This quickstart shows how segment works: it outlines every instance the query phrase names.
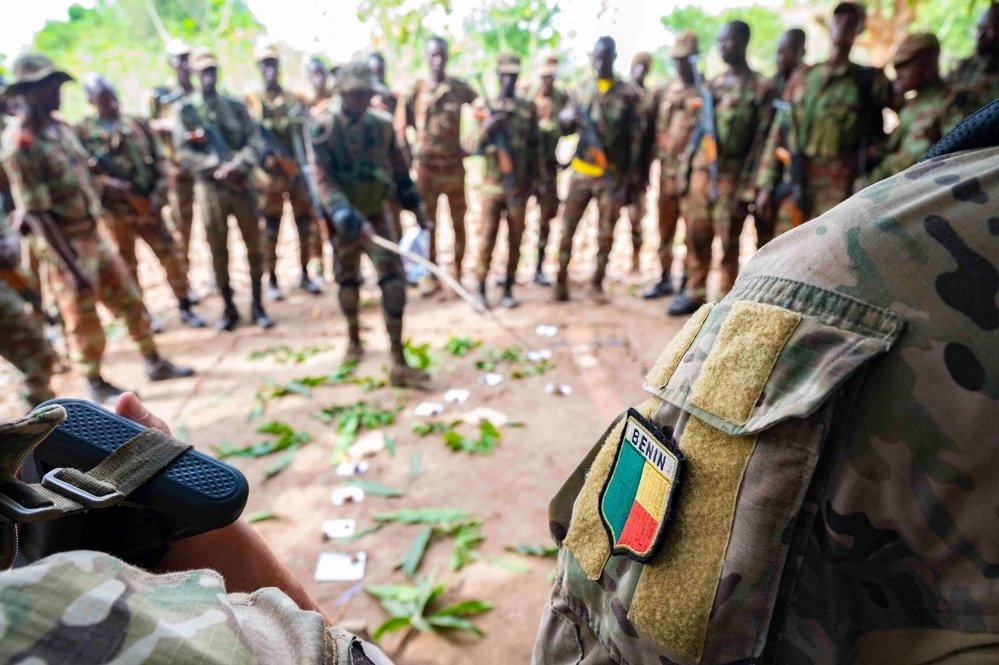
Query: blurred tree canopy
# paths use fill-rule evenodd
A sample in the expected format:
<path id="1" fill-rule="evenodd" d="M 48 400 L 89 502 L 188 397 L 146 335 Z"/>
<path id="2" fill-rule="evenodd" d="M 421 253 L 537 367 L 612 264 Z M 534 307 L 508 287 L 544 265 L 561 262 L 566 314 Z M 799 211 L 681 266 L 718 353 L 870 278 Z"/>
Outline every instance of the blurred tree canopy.
<path id="1" fill-rule="evenodd" d="M 787 27 L 779 12 L 769 8 L 757 6 L 738 7 L 729 9 L 720 14 L 707 14 L 699 6 L 691 5 L 674 10 L 660 20 L 666 28 L 675 35 L 686 29 L 690 29 L 697 35 L 702 56 L 706 56 L 710 70 L 720 68 L 721 62 L 716 53 L 714 46 L 717 35 L 723 25 L 731 20 L 743 20 L 751 26 L 751 37 L 747 54 L 749 62 L 754 69 L 768 73 L 772 71 L 776 53 L 776 41 Z M 656 52 L 657 57 L 665 60 L 669 49 L 665 47 Z"/>

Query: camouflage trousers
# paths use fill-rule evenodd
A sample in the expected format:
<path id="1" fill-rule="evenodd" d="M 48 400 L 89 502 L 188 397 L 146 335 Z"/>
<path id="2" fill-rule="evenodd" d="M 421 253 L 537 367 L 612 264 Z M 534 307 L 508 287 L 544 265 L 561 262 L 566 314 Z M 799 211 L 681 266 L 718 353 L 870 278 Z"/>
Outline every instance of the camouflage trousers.
<path id="1" fill-rule="evenodd" d="M 596 268 L 591 281 L 595 284 L 602 284 L 612 247 L 614 229 L 620 216 L 621 206 L 614 202 L 613 194 L 604 178 L 596 178 L 573 172 L 571 177 L 563 214 L 563 230 L 559 250 L 559 283 L 567 282 L 574 235 L 590 201 L 596 200 L 598 211 L 598 242 Z"/>
<path id="2" fill-rule="evenodd" d="M 808 219 L 813 219 L 827 212 L 851 196 L 857 168 L 854 155 L 842 158 L 822 162 L 807 160 L 805 166 L 805 196 Z M 785 201 L 778 209 L 774 235 L 780 235 L 792 228 L 789 202 Z"/>
<path id="3" fill-rule="evenodd" d="M 405 274 L 401 259 L 397 254 L 376 246 L 366 249 L 360 237 L 350 240 L 338 233 L 333 239 L 335 279 L 339 287 L 338 292 L 339 304 L 348 324 L 348 332 L 352 340 L 359 340 L 360 331 L 359 320 L 361 273 L 361 257 L 368 253 L 375 267 L 382 296 L 382 307 L 389 338 L 394 351 L 402 352 L 402 322 L 406 299 L 406 289 Z M 393 223 L 387 211 L 367 216 L 376 234 L 393 242 L 398 242 Z"/>
<path id="4" fill-rule="evenodd" d="M 27 313 L 24 300 L 4 281 L 0 278 L 0 351 L 0 355 L 12 364 L 24 374 L 24 397 L 32 406 L 55 396 L 50 386 L 50 381 L 56 357 L 37 320 Z"/>
<path id="5" fill-rule="evenodd" d="M 289 201 L 292 209 L 299 241 L 299 263 L 301 270 L 305 271 L 311 258 L 317 257 L 315 237 L 320 237 L 315 225 L 315 215 L 307 187 L 302 176 L 290 179 L 282 174 L 270 178 L 261 191 L 259 206 L 264 223 L 263 232 L 263 251 L 266 272 L 271 273 L 275 272 L 277 261 L 277 250 L 281 219 L 283 215 L 285 198 Z M 318 256 L 322 256 L 320 244 Z"/>
<path id="6" fill-rule="evenodd" d="M 646 196 L 646 190 L 643 189 L 641 192 L 637 193 L 635 201 L 626 206 L 630 224 L 632 245 L 633 251 L 636 255 L 640 251 L 643 244 L 644 237 L 642 225 L 647 211 Z"/>
<path id="7" fill-rule="evenodd" d="M 465 187 L 465 170 L 462 160 L 457 162 L 444 164 L 416 161 L 417 185 L 423 194 L 429 218 L 436 223 L 439 199 L 442 195 L 447 198 L 450 209 L 451 220 L 454 232 L 454 261 L 453 272 L 460 276 L 466 248 L 466 231 L 465 218 L 467 210 Z M 437 230 L 431 234 L 429 257 L 431 261 L 437 262 Z"/>
<path id="8" fill-rule="evenodd" d="M 539 207 L 538 256 L 539 265 L 543 262 L 550 233 L 552 220 L 557 216 L 560 203 L 558 196 L 557 181 L 557 171 L 541 174 L 541 180 L 533 195 Z"/>
<path id="9" fill-rule="evenodd" d="M 97 310 L 97 302 L 101 303 L 117 318 L 124 319 L 129 334 L 136 343 L 140 352 L 145 356 L 157 351 L 152 335 L 150 316 L 142 300 L 139 288 L 122 259 L 114 253 L 97 231 L 85 235 L 69 238 L 68 243 L 75 252 L 80 266 L 93 281 L 93 291 L 83 294 L 79 293 L 71 276 L 42 241 L 36 241 L 40 258 L 47 270 L 53 297 L 61 313 L 67 335 L 71 358 L 89 378 L 100 376 L 101 361 L 106 345 L 106 338 Z"/>
<path id="10" fill-rule="evenodd" d="M 505 275 L 510 285 L 514 284 L 520 257 L 521 244 L 525 228 L 526 206 L 526 195 L 522 193 L 517 196 L 517 207 L 512 210 L 508 209 L 505 195 L 501 188 L 499 193 L 491 189 L 482 196 L 482 235 L 476 273 L 480 282 L 484 282 L 487 278 L 501 222 L 504 217 L 507 223 L 508 252 Z"/>
<path id="11" fill-rule="evenodd" d="M 189 256 L 191 232 L 193 222 L 194 186 L 194 179 L 191 174 L 174 166 L 168 178 L 168 198 L 170 219 L 177 242 L 182 261 L 182 267 L 185 274 L 190 271 Z"/>
<path id="12" fill-rule="evenodd" d="M 237 191 L 220 185 L 200 180 L 195 185 L 196 198 L 204 220 L 207 239 L 211 251 L 215 280 L 224 298 L 232 296 L 229 270 L 229 251 L 228 247 L 229 217 L 234 217 L 247 250 L 247 257 L 252 288 L 259 290 L 263 273 L 263 265 L 255 195 L 252 189 Z"/>
<path id="13" fill-rule="evenodd" d="M 714 204 L 709 201 L 709 176 L 705 169 L 697 169 L 692 172 L 689 191 L 682 199 L 682 207 L 686 228 L 686 269 L 688 277 L 688 293 L 692 300 L 706 300 L 706 284 L 711 265 L 713 240 L 716 235 L 721 238 L 723 253 L 721 263 L 722 277 L 718 296 L 719 300 L 731 290 L 739 271 L 739 239 L 749 207 L 737 199 L 736 194 L 739 177 L 738 169 L 721 168 L 717 179 L 718 197 Z"/>
<path id="14" fill-rule="evenodd" d="M 107 228 L 118 249 L 120 256 L 138 285 L 138 263 L 136 253 L 136 241 L 139 237 L 148 245 L 163 267 L 171 290 L 178 301 L 186 298 L 189 290 L 189 283 L 180 249 L 160 215 L 143 216 L 134 214 L 122 214 L 116 213 L 107 215 L 104 219 Z"/>
<path id="15" fill-rule="evenodd" d="M 681 199 L 678 193 L 677 178 L 676 173 L 672 172 L 665 168 L 661 168 L 658 194 L 657 198 L 659 242 L 658 253 L 662 276 L 666 277 L 670 274 L 673 262 L 673 245 L 680 215 Z"/>

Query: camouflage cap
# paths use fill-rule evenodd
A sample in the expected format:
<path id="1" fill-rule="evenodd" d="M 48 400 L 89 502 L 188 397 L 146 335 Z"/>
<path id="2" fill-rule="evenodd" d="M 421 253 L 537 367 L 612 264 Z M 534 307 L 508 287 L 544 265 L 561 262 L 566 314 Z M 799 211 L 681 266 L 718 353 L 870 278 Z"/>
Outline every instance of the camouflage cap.
<path id="1" fill-rule="evenodd" d="M 935 55 L 939 55 L 941 47 L 938 38 L 932 33 L 925 32 L 910 34 L 897 46 L 891 62 L 896 68 L 911 61 L 918 55 L 924 52 L 931 52 Z"/>
<path id="2" fill-rule="evenodd" d="M 7 87 L 6 94 L 17 94 L 29 87 L 53 79 L 61 83 L 73 80 L 71 75 L 55 68 L 53 61 L 46 55 L 36 52 L 25 52 L 16 58 L 11 68 L 14 79 Z"/>
<path id="3" fill-rule="evenodd" d="M 373 94 L 379 93 L 383 87 L 378 82 L 366 61 L 353 61 L 331 69 L 335 80 L 334 91 L 340 94 L 344 94 L 352 92 L 369 92 Z"/>
<path id="4" fill-rule="evenodd" d="M 183 40 L 175 38 L 170 40 L 166 45 L 166 53 L 172 57 L 178 57 L 186 55 L 190 55 L 192 50 L 190 45 Z"/>
<path id="5" fill-rule="evenodd" d="M 539 70 L 539 76 L 557 76 L 559 64 L 559 56 L 551 52 L 544 54 L 541 60 L 542 64 Z"/>
<path id="6" fill-rule="evenodd" d="M 261 40 L 255 45 L 253 52 L 253 56 L 256 62 L 261 62 L 268 59 L 280 60 L 280 58 L 277 46 L 274 42 L 267 40 Z"/>
<path id="7" fill-rule="evenodd" d="M 641 51 L 636 53 L 633 57 L 631 61 L 631 66 L 633 67 L 638 64 L 644 64 L 647 66 L 651 66 L 652 60 L 652 54 L 646 51 Z"/>
<path id="8" fill-rule="evenodd" d="M 699 45 L 697 36 L 692 30 L 686 29 L 677 36 L 676 41 L 670 53 L 670 58 L 686 58 L 699 53 Z"/>
<path id="9" fill-rule="evenodd" d="M 521 59 L 517 54 L 506 52 L 504 53 L 500 53 L 497 58 L 497 71 L 502 74 L 519 74 L 521 70 Z"/>
<path id="10" fill-rule="evenodd" d="M 201 46 L 193 49 L 190 56 L 190 60 L 191 68 L 195 71 L 202 71 L 209 68 L 218 67 L 218 62 L 215 53 L 208 47 Z"/>

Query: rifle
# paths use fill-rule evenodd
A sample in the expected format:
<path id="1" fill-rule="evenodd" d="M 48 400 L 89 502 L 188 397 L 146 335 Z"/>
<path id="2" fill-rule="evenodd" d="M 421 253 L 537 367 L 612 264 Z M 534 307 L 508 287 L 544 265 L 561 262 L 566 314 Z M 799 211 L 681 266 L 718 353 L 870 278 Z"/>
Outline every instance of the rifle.
<path id="1" fill-rule="evenodd" d="M 308 113 L 302 105 L 297 105 L 291 110 L 291 115 L 302 120 L 297 130 L 293 128 L 291 133 L 294 158 L 297 164 L 299 172 L 305 182 L 314 210 L 321 218 L 326 227 L 331 241 L 335 233 L 335 230 L 331 214 L 323 203 L 317 186 L 313 166 L 314 160 L 311 137 L 307 136 L 309 118 Z"/>
<path id="2" fill-rule="evenodd" d="M 601 138 L 589 112 L 582 104 L 576 104 L 576 114 L 579 121 L 579 139 L 574 158 L 598 168 L 602 171 L 605 182 L 610 187 L 611 183 L 609 171 L 609 161 Z"/>
<path id="3" fill-rule="evenodd" d="M 792 103 L 784 100 L 774 100 L 772 104 L 775 109 L 786 114 L 789 119 L 789 135 L 795 139 L 795 150 L 792 152 L 784 148 L 778 148 L 776 155 L 777 159 L 784 165 L 785 176 L 775 189 L 774 194 L 774 210 L 778 208 L 783 200 L 787 199 L 790 203 L 790 213 L 792 227 L 800 226 L 807 218 L 807 214 L 805 194 L 806 181 L 805 166 L 805 156 L 802 152 Z"/>
<path id="4" fill-rule="evenodd" d="M 516 196 L 516 179 L 510 145 L 509 136 L 505 128 L 493 132 L 488 140 L 496 149 L 499 168 L 502 178 L 505 197 L 508 211 L 516 208 L 518 204 Z M 490 114 L 502 113 L 493 106 L 487 93 L 481 74 L 476 77 L 478 82 L 481 96 Z"/>
<path id="5" fill-rule="evenodd" d="M 193 143 L 207 143 L 209 151 L 219 159 L 220 165 L 231 161 L 233 157 L 232 150 L 216 126 L 204 123 L 194 108 L 188 104 L 180 109 L 180 117 L 183 127 L 187 132 L 189 141 Z M 245 174 L 239 172 L 239 182 L 231 181 L 232 187 L 241 188 L 245 185 Z"/>
<path id="6" fill-rule="evenodd" d="M 699 144 L 704 150 L 704 154 L 708 164 L 709 184 L 709 201 L 713 203 L 718 200 L 718 175 L 719 171 L 718 142 L 715 120 L 714 101 L 712 92 L 705 83 L 697 65 L 699 56 L 692 55 L 687 57 L 691 65 L 695 86 L 702 100 L 701 121 L 697 129 L 691 137 L 688 147 L 689 159 L 692 164 Z M 689 188 L 690 165 L 688 165 L 687 174 L 687 187 Z"/>
<path id="7" fill-rule="evenodd" d="M 132 185 L 132 181 L 114 162 L 107 153 L 100 155 L 94 155 L 89 158 L 88 164 L 92 172 L 99 174 L 103 174 Z M 147 193 L 142 193 L 132 190 L 121 190 L 120 194 L 127 204 L 138 214 L 144 217 L 149 215 L 151 207 L 150 199 Z"/>
<path id="8" fill-rule="evenodd" d="M 289 154 L 274 130 L 257 121 L 257 126 L 263 140 L 265 149 L 261 156 L 261 162 L 265 162 L 268 157 L 272 158 L 280 172 L 290 179 L 296 178 L 300 172 L 300 168 L 297 159 Z"/>

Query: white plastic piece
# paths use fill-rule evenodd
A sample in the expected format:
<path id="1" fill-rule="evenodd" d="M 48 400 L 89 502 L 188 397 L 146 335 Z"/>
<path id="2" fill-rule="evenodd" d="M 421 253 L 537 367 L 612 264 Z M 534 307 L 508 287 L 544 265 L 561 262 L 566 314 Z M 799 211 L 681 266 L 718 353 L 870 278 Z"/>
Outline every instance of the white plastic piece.
<path id="1" fill-rule="evenodd" d="M 536 335 L 539 337 L 555 337 L 557 334 L 559 329 L 557 325 L 552 325 L 540 324 L 536 326 Z"/>
<path id="2" fill-rule="evenodd" d="M 325 552 L 320 553 L 315 570 L 314 579 L 318 582 L 336 582 L 359 581 L 364 578 L 367 558 L 367 552 L 361 551 L 353 553 Z"/>
<path id="3" fill-rule="evenodd" d="M 352 486 L 339 487 L 331 491 L 331 500 L 334 506 L 342 506 L 348 503 L 358 503 L 364 500 L 365 495 L 363 489 Z"/>
<path id="4" fill-rule="evenodd" d="M 417 405 L 414 410 L 414 415 L 421 417 L 428 417 L 438 415 L 444 412 L 444 407 L 442 404 L 434 402 L 424 401 Z"/>
<path id="5" fill-rule="evenodd" d="M 550 395 L 568 396 L 573 393 L 573 389 L 571 385 L 562 383 L 560 384 L 548 383 L 545 388 L 545 392 Z"/>
<path id="6" fill-rule="evenodd" d="M 547 349 L 540 349 L 536 351 L 529 351 L 527 354 L 527 358 L 530 362 L 535 363 L 547 360 L 551 360 L 553 356 L 551 350 Z"/>
<path id="7" fill-rule="evenodd" d="M 504 382 L 504 375 L 497 373 L 488 373 L 480 376 L 480 383 L 490 387 L 496 387 Z"/>
<path id="8" fill-rule="evenodd" d="M 352 519 L 335 519 L 322 522 L 321 528 L 325 538 L 331 540 L 345 538 L 355 535 L 356 529 L 356 520 Z"/>
<path id="9" fill-rule="evenodd" d="M 369 463 L 362 460 L 351 461 L 341 462 L 336 468 L 337 475 L 343 477 L 352 477 L 364 475 L 369 468 Z"/>
<path id="10" fill-rule="evenodd" d="M 455 404 L 460 405 L 466 403 L 470 396 L 470 391 L 463 389 L 449 389 L 444 395 L 444 402 L 448 404 Z"/>

